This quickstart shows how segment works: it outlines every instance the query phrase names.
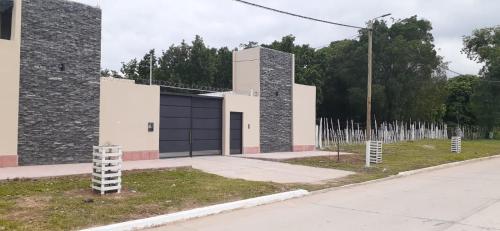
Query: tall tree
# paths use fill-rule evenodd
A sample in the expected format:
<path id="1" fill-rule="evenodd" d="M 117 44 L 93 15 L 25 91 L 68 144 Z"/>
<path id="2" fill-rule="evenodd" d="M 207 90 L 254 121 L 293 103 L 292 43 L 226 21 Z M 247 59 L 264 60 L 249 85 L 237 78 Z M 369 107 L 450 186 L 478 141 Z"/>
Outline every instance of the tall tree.
<path id="1" fill-rule="evenodd" d="M 133 59 L 126 63 L 122 63 L 122 66 L 121 71 L 125 76 L 126 78 L 133 79 L 139 79 L 140 77 L 137 70 L 138 66 L 138 62 L 136 58 Z"/>
<path id="2" fill-rule="evenodd" d="M 500 26 L 492 27 L 475 30 L 472 35 L 464 37 L 464 47 L 462 51 L 464 53 L 472 60 L 476 61 L 484 65 L 482 69 L 481 69 L 479 82 L 474 92 L 472 99 L 473 110 L 477 116 L 479 124 L 492 130 L 496 127 L 500 126 L 500 98 Z"/>
<path id="3" fill-rule="evenodd" d="M 230 88 L 232 77 L 232 51 L 225 47 L 219 49 L 207 47 L 200 36 L 196 36 L 190 45 L 183 40 L 179 45 L 172 45 L 158 57 L 155 50 L 150 50 L 141 60 L 133 59 L 127 63 L 123 63 L 121 71 L 127 78 L 134 79 L 148 79 L 150 70 L 150 57 L 153 58 L 153 78 L 174 83 L 180 83 L 188 85 L 205 86 L 210 86 L 220 88 Z"/>
<path id="4" fill-rule="evenodd" d="M 471 98 L 474 92 L 474 89 L 478 82 L 479 77 L 471 75 L 463 75 L 448 80 L 446 88 L 448 93 L 446 104 L 446 114 L 444 119 L 448 124 L 469 125 L 476 125 L 476 117 L 472 110 Z"/>
<path id="5" fill-rule="evenodd" d="M 137 63 L 137 73 L 140 77 L 145 79 L 149 79 L 150 74 L 151 70 L 150 68 L 152 62 L 152 69 L 154 74 L 157 69 L 157 60 L 158 62 L 154 49 L 153 49 L 148 52 L 148 53 L 144 55 L 143 59 Z"/>
<path id="6" fill-rule="evenodd" d="M 218 49 L 215 60 L 215 74 L 213 84 L 213 86 L 221 88 L 232 88 L 232 51 L 227 48 L 228 47 L 224 47 Z"/>

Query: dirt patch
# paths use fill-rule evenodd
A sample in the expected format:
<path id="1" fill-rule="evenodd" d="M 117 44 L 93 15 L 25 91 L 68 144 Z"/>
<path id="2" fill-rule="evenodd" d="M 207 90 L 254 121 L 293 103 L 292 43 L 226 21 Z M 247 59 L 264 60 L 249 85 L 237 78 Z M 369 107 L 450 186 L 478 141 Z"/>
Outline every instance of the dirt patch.
<path id="1" fill-rule="evenodd" d="M 43 217 L 43 211 L 47 208 L 51 201 L 52 197 L 48 196 L 32 196 L 28 197 L 23 197 L 16 199 L 16 209 L 15 209 L 8 213 L 7 218 L 9 219 L 25 221 L 30 223 Z"/>
<path id="2" fill-rule="evenodd" d="M 16 201 L 16 205 L 21 208 L 26 209 L 34 209 L 39 208 L 46 207 L 49 202 L 50 202 L 51 198 L 50 196 L 34 196 L 30 197 L 22 197 L 17 199 Z"/>
<path id="3" fill-rule="evenodd" d="M 429 150 L 434 150 L 437 148 L 433 145 L 422 145 L 423 148 Z"/>
<path id="4" fill-rule="evenodd" d="M 342 163 L 356 164 L 357 163 L 364 163 L 365 161 L 363 156 L 361 155 L 356 155 L 352 154 L 354 155 L 340 155 L 339 162 Z M 329 155 L 328 160 L 320 160 L 319 162 L 335 161 L 339 160 L 337 156 L 330 156 Z"/>
<path id="5" fill-rule="evenodd" d="M 128 219 L 140 219 L 145 217 L 149 217 L 167 214 L 168 213 L 174 208 L 170 207 L 164 203 L 158 203 L 156 204 L 143 204 L 135 207 L 136 212 L 128 214 L 130 215 Z"/>
<path id="6" fill-rule="evenodd" d="M 97 192 L 92 191 L 92 189 L 81 189 L 68 191 L 64 192 L 64 195 L 69 197 L 78 198 L 78 197 L 83 199 L 83 198 L 87 199 L 92 198 L 98 199 L 99 198 L 122 200 L 128 199 L 132 197 L 139 196 L 141 195 L 141 193 L 124 187 L 123 189 L 122 187 L 121 193 L 111 193 L 103 195 L 102 195 Z"/>

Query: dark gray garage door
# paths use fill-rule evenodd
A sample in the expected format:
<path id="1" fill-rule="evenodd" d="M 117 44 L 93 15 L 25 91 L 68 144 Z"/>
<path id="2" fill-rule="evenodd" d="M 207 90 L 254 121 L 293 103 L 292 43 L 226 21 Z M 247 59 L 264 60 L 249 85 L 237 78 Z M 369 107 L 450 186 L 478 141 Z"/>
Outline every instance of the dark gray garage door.
<path id="1" fill-rule="evenodd" d="M 210 155 L 222 155 L 222 99 L 217 97 L 188 96 L 184 95 L 162 94 L 160 100 L 160 158 L 180 157 Z"/>

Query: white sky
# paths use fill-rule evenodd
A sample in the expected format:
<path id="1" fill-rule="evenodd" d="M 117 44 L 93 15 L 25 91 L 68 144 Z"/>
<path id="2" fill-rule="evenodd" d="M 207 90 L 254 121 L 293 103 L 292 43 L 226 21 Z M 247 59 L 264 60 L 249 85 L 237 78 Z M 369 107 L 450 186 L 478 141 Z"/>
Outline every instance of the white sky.
<path id="1" fill-rule="evenodd" d="M 230 0 L 101 0 L 100 4 L 103 12 L 102 58 L 103 68 L 119 70 L 122 63 L 134 58 L 141 58 L 149 49 L 154 48 L 160 51 L 165 50 L 172 44 L 179 44 L 183 39 L 190 42 L 196 34 L 201 35 L 206 44 L 212 47 L 226 46 L 233 48 L 249 41 L 256 41 L 260 43 L 269 43 L 289 34 L 295 35 L 297 44 L 309 44 L 314 47 L 323 47 L 332 41 L 354 37 L 358 32 L 354 29 L 334 26 L 308 21 L 255 8 Z M 368 19 L 387 13 L 392 13 L 392 17 L 398 19 L 417 15 L 432 22 L 436 47 L 445 60 L 450 62 L 449 68 L 464 74 L 476 74 L 482 65 L 469 60 L 460 51 L 462 47 L 462 37 L 471 33 L 473 29 L 492 26 L 500 24 L 500 0 L 442 0 L 438 1 L 424 0 L 334 0 L 248 0 L 256 3 L 296 13 L 347 24 L 363 26 Z M 96 6 L 98 0 L 74 0 Z"/>

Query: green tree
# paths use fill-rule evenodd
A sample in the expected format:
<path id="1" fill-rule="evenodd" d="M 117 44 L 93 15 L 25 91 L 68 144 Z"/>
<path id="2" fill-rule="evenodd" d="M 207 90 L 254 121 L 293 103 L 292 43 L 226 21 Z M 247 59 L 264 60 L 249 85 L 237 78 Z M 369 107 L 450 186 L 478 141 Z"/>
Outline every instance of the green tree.
<path id="1" fill-rule="evenodd" d="M 249 41 L 249 42 L 245 44 L 246 43 L 241 43 L 239 47 L 242 49 L 247 49 L 257 47 L 259 46 L 259 43 L 254 41 Z"/>
<path id="2" fill-rule="evenodd" d="M 190 69 L 190 57 L 191 47 L 183 40 L 180 45 L 176 46 L 175 45 L 171 45 L 168 50 L 164 51 L 159 59 L 159 68 L 158 73 L 155 77 L 162 80 L 179 83 L 185 83 L 186 79 L 184 76 L 189 75 Z"/>
<path id="3" fill-rule="evenodd" d="M 111 71 L 108 69 L 104 69 L 100 71 L 101 78 L 102 77 L 110 77 L 111 75 Z"/>
<path id="4" fill-rule="evenodd" d="M 376 22 L 374 26 L 374 83 L 383 87 L 386 101 L 382 108 L 374 108 L 378 118 L 386 120 L 416 120 L 435 121 L 440 119 L 446 95 L 444 89 L 446 82 L 446 77 L 440 69 L 442 65 L 442 58 L 438 56 L 433 41 L 431 22 L 413 17 L 397 21 L 389 28 L 384 21 Z M 362 49 L 366 49 L 367 34 L 363 29 L 360 36 L 360 42 L 363 43 Z"/>
<path id="5" fill-rule="evenodd" d="M 122 66 L 121 71 L 125 76 L 126 78 L 133 79 L 139 79 L 140 77 L 137 70 L 138 66 L 138 62 L 136 58 L 133 59 L 126 63 L 122 63 Z"/>
<path id="6" fill-rule="evenodd" d="M 472 60 L 476 61 L 484 65 L 480 72 L 480 76 L 479 81 L 472 97 L 472 107 L 480 125 L 492 130 L 496 127 L 500 127 L 500 98 L 500 26 L 492 27 L 480 29 L 473 31 L 472 35 L 464 37 L 464 47 L 462 51 L 464 53 Z"/>
<path id="7" fill-rule="evenodd" d="M 216 87 L 229 89 L 232 88 L 232 51 L 226 47 L 223 47 L 218 49 L 215 60 L 215 73 L 214 80 L 212 85 Z"/>
<path id="8" fill-rule="evenodd" d="M 192 43 L 192 45 L 189 59 L 190 61 L 189 75 L 182 76 L 188 80 L 182 82 L 186 82 L 190 84 L 195 84 L 204 86 L 208 86 L 212 84 L 215 79 L 216 65 L 215 63 L 216 59 L 216 49 L 211 49 L 206 47 L 201 37 L 197 35 Z"/>
<path id="9" fill-rule="evenodd" d="M 447 82 L 446 89 L 448 93 L 446 104 L 446 114 L 444 119 L 448 124 L 469 125 L 476 125 L 476 117 L 472 110 L 471 98 L 474 92 L 474 89 L 478 82 L 479 77 L 471 75 L 463 75 L 448 80 Z"/>
<path id="10" fill-rule="evenodd" d="M 149 79 L 150 74 L 151 60 L 151 56 L 152 58 L 153 72 L 154 74 L 157 69 L 157 62 L 158 62 L 157 58 L 155 54 L 155 50 L 153 49 L 146 54 L 144 56 L 142 60 L 138 62 L 137 67 L 137 73 L 140 78 L 145 79 Z"/>
<path id="11" fill-rule="evenodd" d="M 158 57 L 154 49 L 145 54 L 141 60 L 133 59 L 127 63 L 123 63 L 121 70 L 127 78 L 134 79 L 149 79 L 150 67 L 150 57 L 153 57 L 153 79 L 168 81 L 175 84 L 180 83 L 188 85 L 201 86 L 210 86 L 220 88 L 230 88 L 232 80 L 232 51 L 225 47 L 219 49 L 207 47 L 200 36 L 196 36 L 190 45 L 183 40 L 179 45 L 172 45 Z"/>

